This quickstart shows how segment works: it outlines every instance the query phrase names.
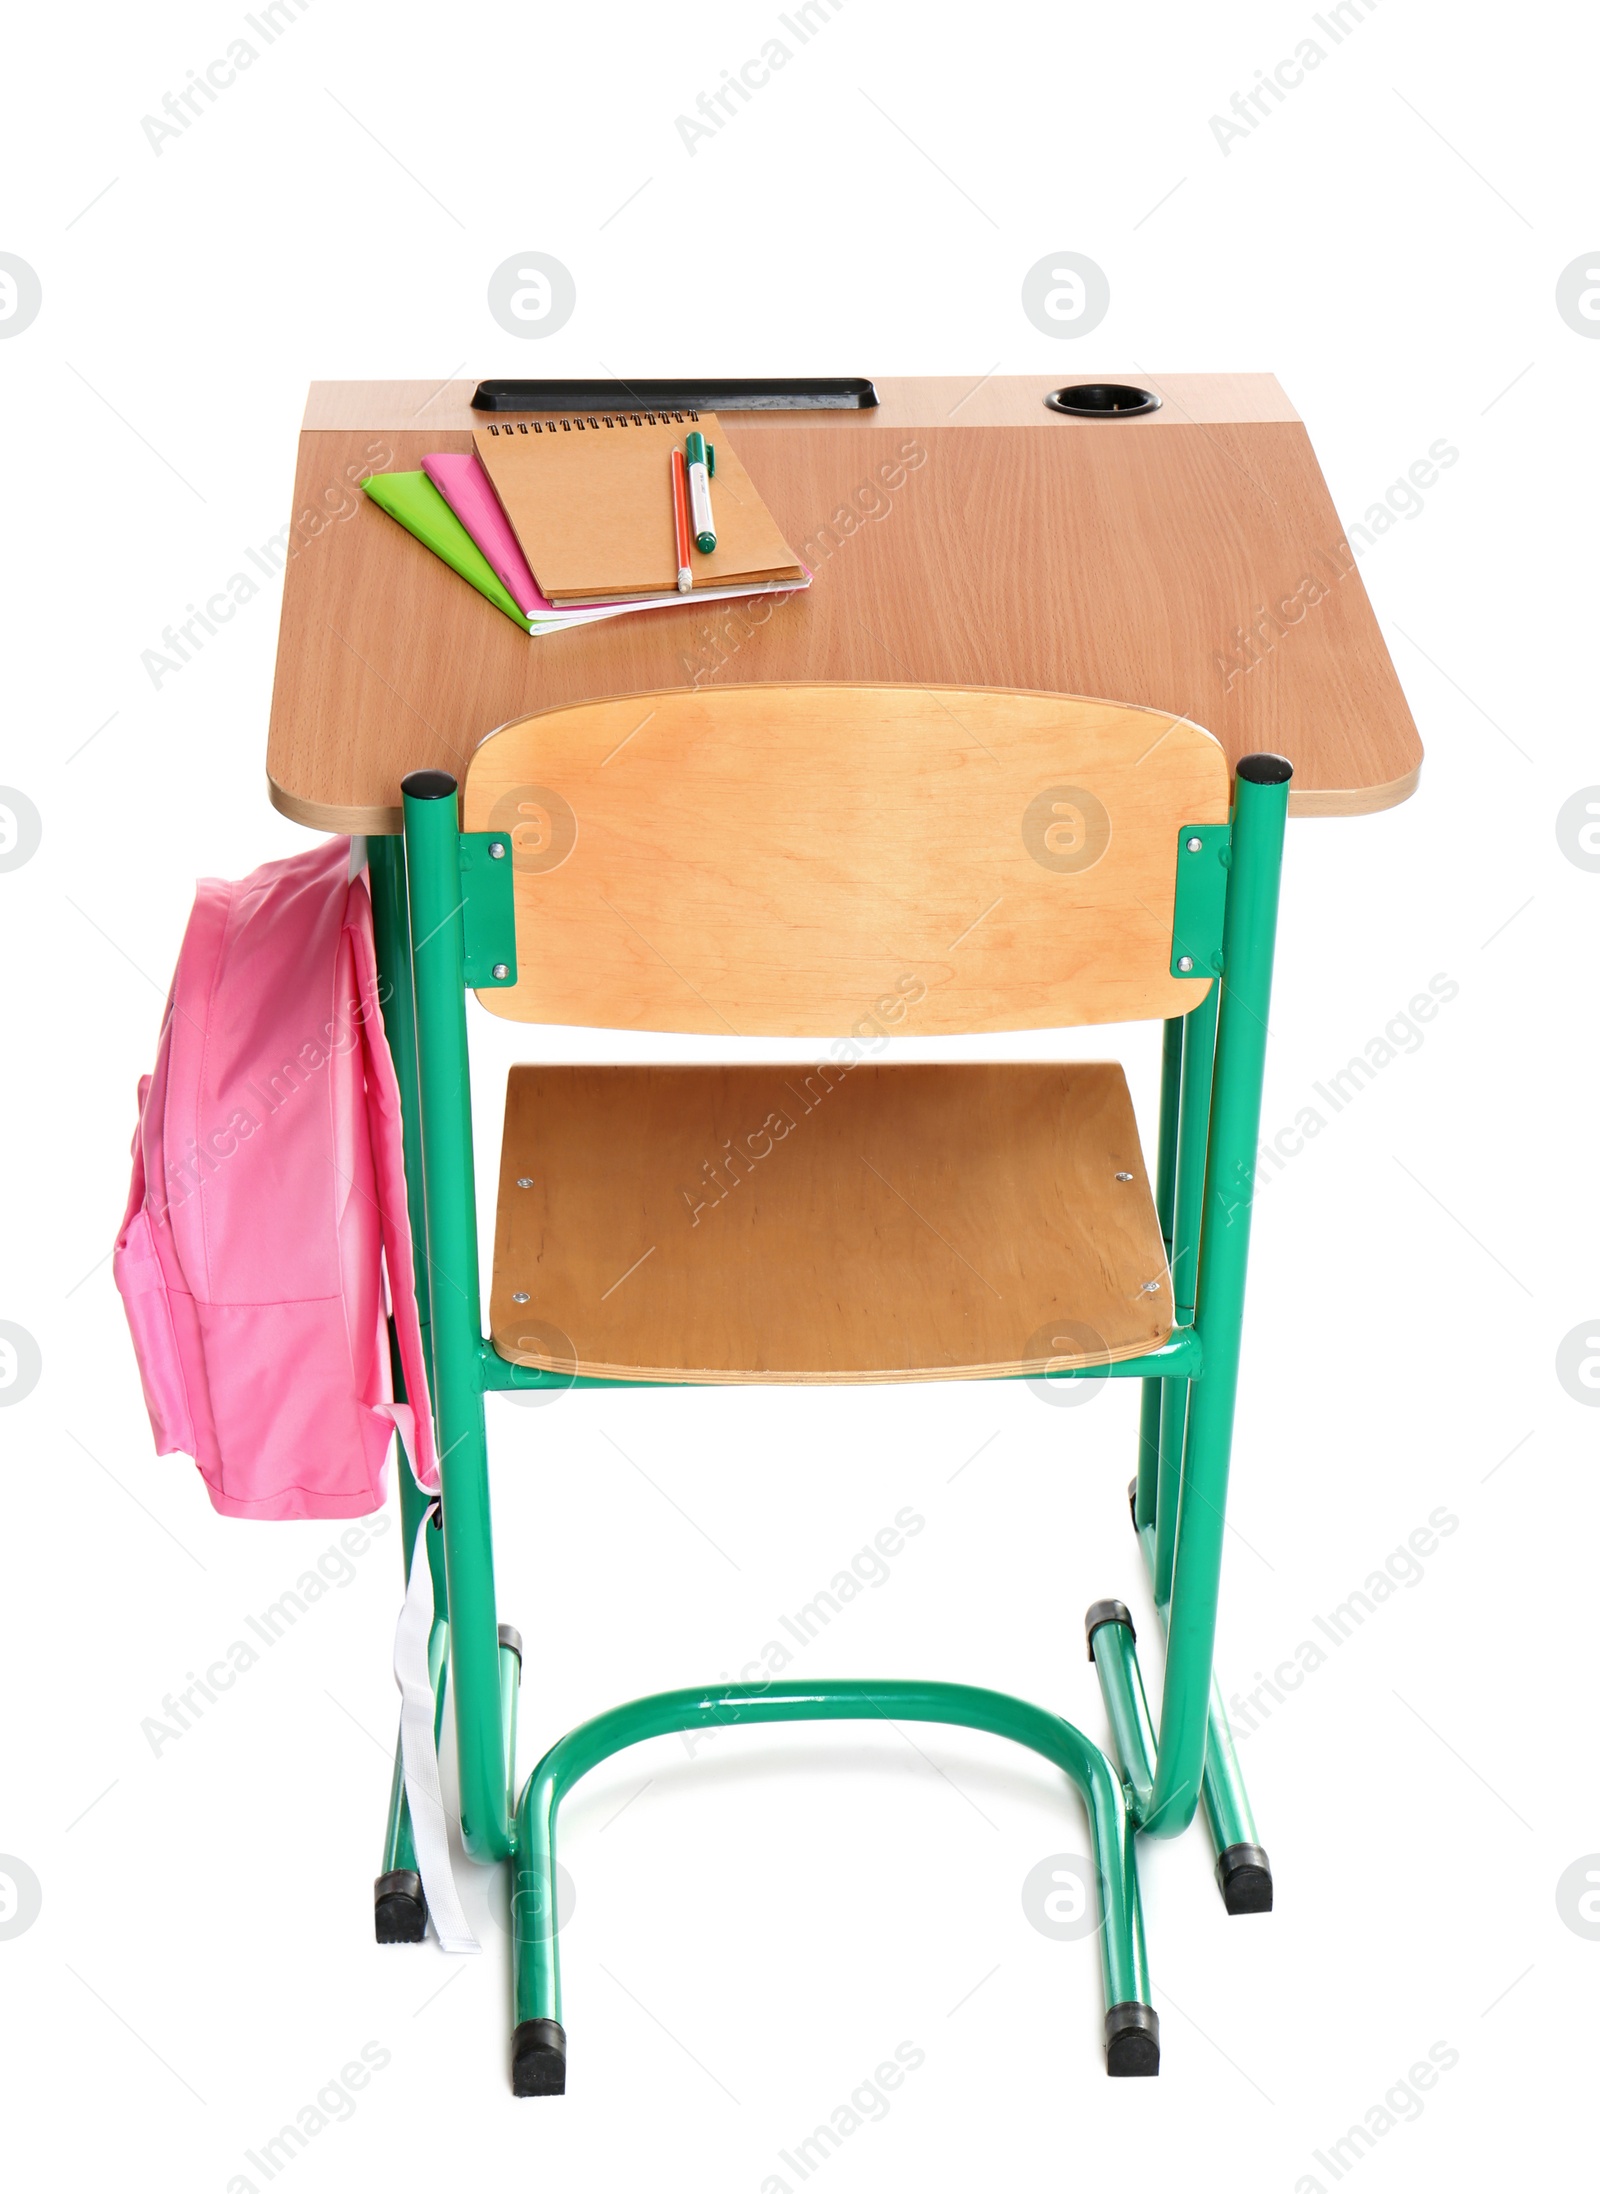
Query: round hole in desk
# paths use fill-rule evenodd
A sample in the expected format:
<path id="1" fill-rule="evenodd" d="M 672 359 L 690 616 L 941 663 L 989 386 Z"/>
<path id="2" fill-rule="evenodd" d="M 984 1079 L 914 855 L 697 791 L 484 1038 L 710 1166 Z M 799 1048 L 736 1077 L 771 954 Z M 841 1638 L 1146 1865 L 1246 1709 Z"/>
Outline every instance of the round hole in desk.
<path id="1" fill-rule="evenodd" d="M 1049 393 L 1044 400 L 1048 406 L 1068 416 L 1086 418 L 1126 418 L 1147 415 L 1161 408 L 1161 398 L 1151 390 L 1128 384 L 1093 383 L 1067 386 Z"/>

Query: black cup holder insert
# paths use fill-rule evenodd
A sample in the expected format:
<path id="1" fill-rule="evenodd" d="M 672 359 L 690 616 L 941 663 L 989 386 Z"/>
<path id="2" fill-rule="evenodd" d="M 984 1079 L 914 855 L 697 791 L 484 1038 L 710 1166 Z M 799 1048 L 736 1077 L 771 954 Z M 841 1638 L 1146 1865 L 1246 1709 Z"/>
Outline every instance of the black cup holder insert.
<path id="1" fill-rule="evenodd" d="M 1045 399 L 1048 406 L 1068 416 L 1079 418 L 1124 418 L 1148 415 L 1161 408 L 1161 398 L 1150 390 L 1127 384 L 1092 383 L 1068 386 L 1051 392 Z"/>

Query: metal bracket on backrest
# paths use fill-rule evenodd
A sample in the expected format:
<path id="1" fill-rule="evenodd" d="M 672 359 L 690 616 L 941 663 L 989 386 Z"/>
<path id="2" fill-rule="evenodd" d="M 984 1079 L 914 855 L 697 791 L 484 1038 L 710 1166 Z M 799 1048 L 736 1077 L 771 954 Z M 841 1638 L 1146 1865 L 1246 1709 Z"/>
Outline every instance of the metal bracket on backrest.
<path id="1" fill-rule="evenodd" d="M 465 984 L 470 989 L 513 988 L 517 981 L 517 969 L 512 851 L 509 833 L 502 831 L 459 833 Z"/>
<path id="2" fill-rule="evenodd" d="M 1208 979 L 1223 972 L 1223 944 L 1231 834 L 1228 824 L 1183 826 L 1178 833 L 1170 974 L 1179 979 Z"/>

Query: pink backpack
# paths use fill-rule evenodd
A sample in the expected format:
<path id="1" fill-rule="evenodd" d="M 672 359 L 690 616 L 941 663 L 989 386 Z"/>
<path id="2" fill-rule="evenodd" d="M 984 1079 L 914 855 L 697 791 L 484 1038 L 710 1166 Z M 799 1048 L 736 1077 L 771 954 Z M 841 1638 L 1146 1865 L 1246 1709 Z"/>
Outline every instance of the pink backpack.
<path id="1" fill-rule="evenodd" d="M 226 1515 L 271 1519 L 357 1517 L 383 1505 L 387 1454 L 397 1428 L 423 1484 L 438 1484 L 413 1275 L 398 1090 L 383 1027 L 366 879 L 351 875 L 351 841 L 337 838 L 234 883 L 202 881 L 184 938 L 151 1075 L 141 1081 L 130 1200 L 113 1255 L 158 1452 L 187 1451 L 198 1464 L 215 1507 Z M 419 1407 L 394 1402 L 384 1291 L 384 1268 L 406 1390 Z"/>

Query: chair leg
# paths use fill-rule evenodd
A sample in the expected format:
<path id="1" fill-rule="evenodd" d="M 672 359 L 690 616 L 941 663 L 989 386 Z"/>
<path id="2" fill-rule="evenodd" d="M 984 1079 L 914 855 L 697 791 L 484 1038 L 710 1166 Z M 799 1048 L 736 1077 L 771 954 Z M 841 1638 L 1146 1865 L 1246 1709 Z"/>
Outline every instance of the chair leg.
<path id="1" fill-rule="evenodd" d="M 1177 1530 L 1183 1447 L 1191 1382 L 1165 1379 L 1159 1382 L 1156 1500 L 1153 1522 L 1153 1584 L 1158 1605 L 1165 1606 L 1170 1597 Z"/>
<path id="2" fill-rule="evenodd" d="M 1135 1648 L 1135 1632 L 1130 1612 L 1120 1600 L 1104 1600 L 1093 1603 L 1086 1613 L 1085 1626 L 1089 1657 L 1094 1664 L 1111 1729 L 1113 1750 L 1129 1793 L 1136 1822 L 1150 1803 L 1156 1742 Z"/>
<path id="3" fill-rule="evenodd" d="M 1182 1072 L 1186 1030 L 1185 1017 L 1173 1017 L 1164 1025 L 1160 1087 L 1158 1148 L 1154 1182 L 1156 1213 L 1169 1263 L 1173 1263 Z M 1156 1512 L 1163 1382 L 1145 1381 L 1141 1401 L 1138 1477 L 1129 1490 L 1136 1529 L 1155 1521 Z"/>
<path id="4" fill-rule="evenodd" d="M 1129 1506 L 1136 1530 L 1156 1519 L 1162 1399 L 1166 1381 L 1146 1379 L 1142 1384 L 1137 1477 L 1129 1485 Z"/>
<path id="5" fill-rule="evenodd" d="M 555 1894 L 555 1820 L 562 1797 L 588 1770 L 629 1745 L 672 1731 L 773 1721 L 852 1719 L 916 1720 L 979 1728 L 1023 1744 L 1061 1767 L 1085 1797 L 1102 1903 L 1101 1941 L 1106 2071 L 1112 2077 L 1151 2076 L 1159 2070 L 1159 2021 L 1151 2003 L 1134 1848 L 1134 1821 L 1127 1794 L 1107 1756 L 1064 1719 L 1010 1696 L 960 1684 L 823 1680 L 804 1689 L 740 1684 L 659 1694 L 610 1711 L 569 1733 L 546 1753 L 524 1787 L 517 1810 L 512 1905 L 515 2024 L 512 2053 L 513 2092 L 519 2096 L 558 2094 L 565 2091 L 567 2040 L 562 2022 Z"/>

